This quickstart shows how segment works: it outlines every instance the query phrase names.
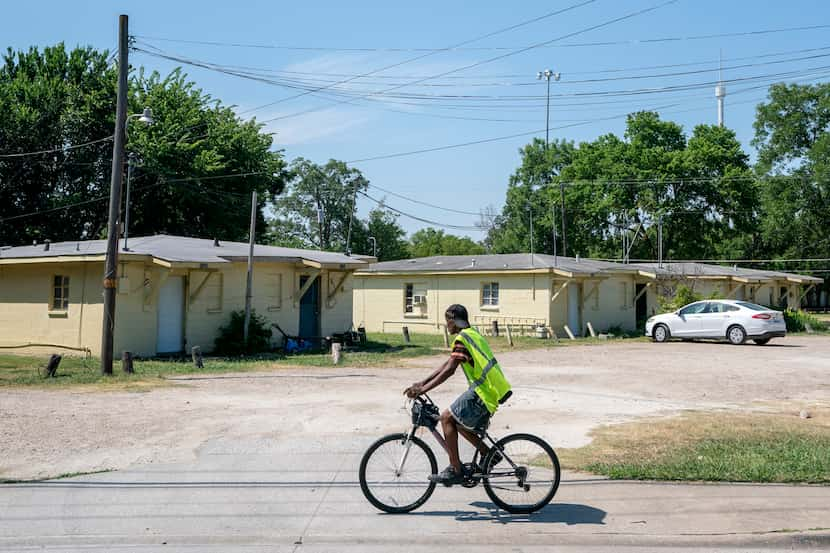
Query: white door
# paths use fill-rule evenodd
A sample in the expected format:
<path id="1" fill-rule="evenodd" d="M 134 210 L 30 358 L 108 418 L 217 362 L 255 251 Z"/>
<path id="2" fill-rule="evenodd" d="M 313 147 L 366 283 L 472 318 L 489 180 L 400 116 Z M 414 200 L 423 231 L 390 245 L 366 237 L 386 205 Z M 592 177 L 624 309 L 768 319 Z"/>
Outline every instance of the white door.
<path id="1" fill-rule="evenodd" d="M 158 320 L 157 353 L 168 353 L 179 352 L 183 350 L 184 295 L 184 277 L 178 276 L 170 276 L 162 285 L 159 294 L 157 314 Z"/>
<path id="2" fill-rule="evenodd" d="M 568 294 L 568 325 L 572 332 L 577 336 L 581 335 L 581 326 L 579 308 L 581 285 L 572 282 L 567 286 Z"/>

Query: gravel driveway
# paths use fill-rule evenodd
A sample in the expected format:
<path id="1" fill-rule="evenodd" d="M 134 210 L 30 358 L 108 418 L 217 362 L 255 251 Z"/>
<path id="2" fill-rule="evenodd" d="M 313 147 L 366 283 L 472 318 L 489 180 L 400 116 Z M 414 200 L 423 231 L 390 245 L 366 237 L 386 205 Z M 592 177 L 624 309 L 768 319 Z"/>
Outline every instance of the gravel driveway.
<path id="1" fill-rule="evenodd" d="M 407 423 L 402 390 L 413 381 L 423 378 L 444 357 L 410 359 L 405 366 L 391 368 L 275 369 L 269 372 L 181 377 L 172 386 L 145 392 L 103 392 L 8 389 L 0 391 L 0 479 L 26 479 L 69 473 L 123 468 L 137 464 L 168 463 L 189 460 L 206 442 L 226 437 L 234 441 L 277 442 L 343 433 L 367 437 L 403 429 Z M 830 403 L 830 337 L 797 336 L 771 342 L 768 346 L 735 346 L 713 343 L 670 343 L 624 342 L 505 353 L 498 356 L 515 388 L 514 397 L 495 419 L 493 429 L 497 435 L 508 429 L 539 433 L 557 448 L 581 446 L 588 442 L 587 432 L 598 425 L 691 409 L 762 409 L 785 406 L 796 414 L 804 406 Z M 438 404 L 447 405 L 465 386 L 460 372 L 433 395 Z"/>

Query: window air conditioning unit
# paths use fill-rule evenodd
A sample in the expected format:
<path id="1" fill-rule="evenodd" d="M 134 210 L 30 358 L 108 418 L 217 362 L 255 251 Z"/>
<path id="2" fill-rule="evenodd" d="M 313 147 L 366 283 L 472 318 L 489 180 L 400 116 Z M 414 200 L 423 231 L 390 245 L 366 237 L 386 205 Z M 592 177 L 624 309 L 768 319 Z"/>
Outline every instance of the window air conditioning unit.
<path id="1" fill-rule="evenodd" d="M 414 295 L 413 298 L 413 305 L 425 305 L 426 303 L 426 296 L 424 295 Z"/>

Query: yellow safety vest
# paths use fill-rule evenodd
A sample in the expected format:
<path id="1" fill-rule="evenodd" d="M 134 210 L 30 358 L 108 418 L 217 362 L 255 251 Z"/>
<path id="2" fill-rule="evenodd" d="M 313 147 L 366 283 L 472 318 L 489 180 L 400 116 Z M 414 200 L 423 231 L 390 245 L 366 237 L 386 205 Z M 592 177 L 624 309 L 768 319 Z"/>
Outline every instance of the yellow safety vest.
<path id="1" fill-rule="evenodd" d="M 475 328 L 471 328 L 462 329 L 453 341 L 453 346 L 457 343 L 463 344 L 473 359 L 473 363 L 461 362 L 462 367 L 471 389 L 475 390 L 491 414 L 495 413 L 498 408 L 499 402 L 512 389 L 506 379 L 486 340 Z"/>

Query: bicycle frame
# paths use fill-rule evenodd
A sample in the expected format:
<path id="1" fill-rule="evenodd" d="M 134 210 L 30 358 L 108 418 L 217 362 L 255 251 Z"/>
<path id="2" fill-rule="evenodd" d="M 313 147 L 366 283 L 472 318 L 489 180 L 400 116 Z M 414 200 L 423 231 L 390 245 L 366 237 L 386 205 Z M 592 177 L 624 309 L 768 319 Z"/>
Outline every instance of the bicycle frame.
<path id="1" fill-rule="evenodd" d="M 506 476 L 513 476 L 518 467 L 509 457 L 503 449 L 498 446 L 496 440 L 485 431 L 481 431 L 478 435 L 483 442 L 487 440 L 491 449 L 496 448 L 502 455 L 503 459 L 509 463 L 513 470 L 505 472 L 476 473 L 470 476 L 477 477 Z M 418 429 L 421 425 L 417 424 L 413 424 L 411 429 L 407 434 L 405 449 L 397 468 L 396 472 L 398 476 L 401 474 L 410 450 L 412 439 L 416 434 Z M 445 438 L 437 429 L 437 424 L 434 426 L 427 426 L 431 434 L 449 456 L 448 447 Z M 414 401 L 419 401 L 424 404 L 434 404 L 429 397 L 424 394 L 428 401 L 416 397 Z M 473 463 L 480 453 L 477 449 L 473 457 Z"/>

